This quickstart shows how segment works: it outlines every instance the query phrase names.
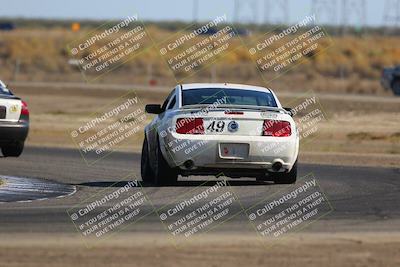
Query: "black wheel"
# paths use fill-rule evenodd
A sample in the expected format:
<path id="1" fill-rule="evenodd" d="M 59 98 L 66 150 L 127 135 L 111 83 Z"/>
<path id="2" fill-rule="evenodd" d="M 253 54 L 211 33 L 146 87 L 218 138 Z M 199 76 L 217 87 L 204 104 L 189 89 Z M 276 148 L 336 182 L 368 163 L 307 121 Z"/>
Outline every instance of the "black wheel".
<path id="1" fill-rule="evenodd" d="M 154 173 L 154 184 L 157 185 L 172 185 L 176 183 L 177 181 L 178 174 L 176 170 L 170 167 L 164 158 L 161 151 L 159 143 L 158 143 L 156 151 L 156 157 Z"/>
<path id="2" fill-rule="evenodd" d="M 277 184 L 293 184 L 296 182 L 297 178 L 297 160 L 296 160 L 290 172 L 282 173 L 273 173 L 272 175 L 273 181 Z"/>
<path id="3" fill-rule="evenodd" d="M 178 175 L 176 170 L 170 167 L 164 158 L 160 149 L 159 144 L 157 146 L 155 153 L 155 160 L 153 164 L 150 164 L 150 158 L 147 139 L 145 138 L 143 145 L 142 151 L 141 162 L 141 174 L 143 182 L 156 185 L 171 185 L 176 183 Z"/>
<path id="4" fill-rule="evenodd" d="M 144 183 L 148 183 L 150 184 L 154 183 L 154 174 L 151 168 L 150 164 L 150 160 L 149 155 L 147 138 L 145 137 L 143 144 L 141 158 L 141 176 Z"/>
<path id="5" fill-rule="evenodd" d="M 395 79 L 397 80 L 393 81 L 392 86 L 393 91 L 395 95 L 400 95 L 400 79 Z"/>
<path id="6" fill-rule="evenodd" d="M 2 153 L 4 157 L 18 157 L 22 154 L 24 147 L 24 142 L 21 142 L 17 141 L 17 142 L 5 146 L 1 148 Z"/>

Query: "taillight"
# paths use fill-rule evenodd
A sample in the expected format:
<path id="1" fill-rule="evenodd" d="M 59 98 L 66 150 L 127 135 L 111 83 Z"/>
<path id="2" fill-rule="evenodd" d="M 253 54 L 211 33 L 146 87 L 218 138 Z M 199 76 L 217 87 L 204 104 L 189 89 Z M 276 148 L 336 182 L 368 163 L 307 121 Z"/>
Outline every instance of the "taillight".
<path id="1" fill-rule="evenodd" d="M 21 115 L 29 115 L 29 112 L 27 104 L 25 101 L 20 101 L 22 102 Z"/>
<path id="2" fill-rule="evenodd" d="M 245 113 L 238 111 L 225 111 L 225 114 L 232 115 L 242 115 Z"/>
<path id="3" fill-rule="evenodd" d="M 176 124 L 176 132 L 180 134 L 204 134 L 203 118 L 178 118 Z"/>
<path id="4" fill-rule="evenodd" d="M 291 128 L 290 123 L 286 121 L 272 120 L 264 120 L 263 129 L 263 135 L 266 136 L 282 137 L 286 137 L 291 135 Z"/>

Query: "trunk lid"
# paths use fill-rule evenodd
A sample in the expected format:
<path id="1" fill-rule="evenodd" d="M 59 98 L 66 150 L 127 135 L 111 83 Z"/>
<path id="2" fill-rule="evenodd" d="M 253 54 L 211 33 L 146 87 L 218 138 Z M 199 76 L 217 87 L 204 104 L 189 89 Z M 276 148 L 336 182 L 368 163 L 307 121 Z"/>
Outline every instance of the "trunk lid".
<path id="1" fill-rule="evenodd" d="M 22 104 L 20 98 L 16 97 L 12 95 L 4 95 L 0 94 L 0 122 L 4 121 L 11 122 L 15 122 L 19 120 L 21 114 Z"/>

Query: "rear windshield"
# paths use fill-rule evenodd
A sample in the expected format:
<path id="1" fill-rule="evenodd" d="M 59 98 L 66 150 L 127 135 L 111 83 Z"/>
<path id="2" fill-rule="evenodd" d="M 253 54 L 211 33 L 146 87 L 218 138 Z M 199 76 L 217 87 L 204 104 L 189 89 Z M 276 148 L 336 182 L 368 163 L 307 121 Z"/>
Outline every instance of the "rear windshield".
<path id="1" fill-rule="evenodd" d="M 249 90 L 236 89 L 208 88 L 200 89 L 192 89 L 182 90 L 183 97 L 182 101 L 182 105 L 209 104 L 220 103 L 222 104 L 233 105 L 264 106 L 269 107 L 277 107 L 277 105 L 273 95 L 269 92 L 265 92 Z"/>
<path id="2" fill-rule="evenodd" d="M 1 94 L 4 95 L 11 95 L 11 93 L 7 88 L 0 86 L 0 96 Z"/>

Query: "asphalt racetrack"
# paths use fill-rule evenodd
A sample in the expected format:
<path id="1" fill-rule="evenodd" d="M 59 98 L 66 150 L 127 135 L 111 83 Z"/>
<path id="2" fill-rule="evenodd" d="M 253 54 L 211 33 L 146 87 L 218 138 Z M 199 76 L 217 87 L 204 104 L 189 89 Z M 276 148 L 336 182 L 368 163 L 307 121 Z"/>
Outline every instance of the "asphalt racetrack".
<path id="1" fill-rule="evenodd" d="M 114 190 L 126 185 L 129 180 L 140 179 L 140 154 L 116 152 L 92 166 L 88 166 L 82 159 L 78 151 L 73 149 L 47 148 L 38 148 L 28 147 L 20 158 L 0 158 L 0 175 L 19 177 L 31 177 L 77 187 L 76 193 L 60 198 L 52 198 L 24 203 L 12 202 L 0 203 L 0 233 L 42 233 L 73 233 L 77 231 L 67 212 L 73 207 L 78 206 L 88 198 L 106 190 Z M 387 232 L 399 230 L 400 224 L 400 210 L 397 205 L 400 201 L 400 170 L 395 168 L 359 167 L 349 167 L 322 165 L 305 164 L 299 163 L 299 177 L 305 176 L 311 173 L 315 178 L 332 206 L 332 211 L 328 214 L 301 230 L 307 232 L 339 232 L 353 231 L 370 232 L 380 231 Z M 142 184 L 142 188 L 151 200 L 152 205 L 145 204 L 141 210 L 148 215 L 136 223 L 124 228 L 124 231 L 141 232 L 164 232 L 165 230 L 155 210 L 169 202 L 173 202 L 177 197 L 201 186 L 207 180 L 211 181 L 208 185 L 215 185 L 217 180 L 213 177 L 191 177 L 181 179 L 176 186 L 162 187 L 153 187 Z M 243 206 L 250 206 L 279 191 L 284 191 L 288 185 L 277 185 L 267 182 L 257 182 L 252 179 L 227 179 Z M 255 231 L 248 225 L 248 217 L 240 213 L 240 206 L 233 203 L 233 208 L 238 215 L 233 217 L 214 231 L 223 232 L 233 231 L 237 232 Z"/>

